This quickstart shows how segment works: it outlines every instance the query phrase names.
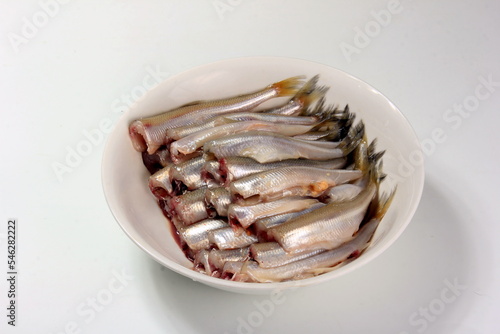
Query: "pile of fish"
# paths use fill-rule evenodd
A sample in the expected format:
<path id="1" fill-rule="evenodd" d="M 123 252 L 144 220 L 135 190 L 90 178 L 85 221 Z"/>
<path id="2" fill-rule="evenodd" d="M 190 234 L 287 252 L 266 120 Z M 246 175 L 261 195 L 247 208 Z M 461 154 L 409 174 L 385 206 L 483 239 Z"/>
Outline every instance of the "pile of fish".
<path id="1" fill-rule="evenodd" d="M 325 94 L 329 88 L 318 85 L 319 76 L 315 76 L 306 83 L 303 77 L 293 77 L 270 85 L 258 91 L 221 100 L 197 101 L 152 117 L 138 119 L 130 124 L 129 132 L 134 148 L 142 153 L 143 162 L 150 172 L 149 186 L 160 207 L 173 226 L 180 245 L 186 255 L 194 264 L 194 269 L 211 276 L 246 282 L 274 282 L 301 279 L 325 273 L 359 256 L 366 247 L 389 206 L 394 194 L 379 195 L 379 185 L 385 176 L 382 172 L 382 152 L 376 152 L 375 141 L 368 143 L 363 122 L 354 123 L 355 117 L 347 106 L 343 109 L 325 104 Z M 257 108 L 265 101 L 284 96 L 292 97 L 281 106 L 269 109 Z"/>

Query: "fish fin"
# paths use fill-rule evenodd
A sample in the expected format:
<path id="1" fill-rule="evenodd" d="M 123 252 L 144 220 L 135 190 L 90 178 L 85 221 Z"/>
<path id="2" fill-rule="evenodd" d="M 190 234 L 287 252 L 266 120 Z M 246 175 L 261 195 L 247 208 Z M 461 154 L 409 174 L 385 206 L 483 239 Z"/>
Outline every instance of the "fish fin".
<path id="1" fill-rule="evenodd" d="M 325 95 L 329 88 L 327 87 L 320 87 L 310 91 L 302 92 L 298 91 L 300 92 L 294 97 L 294 100 L 298 101 L 303 107 L 303 108 L 307 108 L 315 102 L 321 99 Z"/>
<path id="2" fill-rule="evenodd" d="M 300 88 L 296 94 L 293 98 L 293 99 L 297 99 L 302 96 L 310 94 L 315 90 L 316 90 L 316 85 L 319 79 L 319 75 L 316 75 L 309 80 Z"/>
<path id="3" fill-rule="evenodd" d="M 377 142 L 377 138 L 375 138 L 370 144 L 367 149 L 368 158 L 370 162 L 374 162 L 376 163 L 379 161 L 381 161 L 381 159 L 385 153 L 385 151 L 386 150 L 377 152 L 376 149 Z"/>
<path id="4" fill-rule="evenodd" d="M 375 214 L 375 218 L 379 219 L 379 220 L 383 218 L 390 206 L 394 198 L 395 194 L 397 190 L 397 186 L 395 186 L 389 194 L 383 194 L 380 198 L 378 202 L 378 205 L 377 210 Z"/>
<path id="5" fill-rule="evenodd" d="M 295 76 L 297 77 L 292 77 L 270 85 L 270 87 L 275 88 L 278 94 L 278 97 L 294 95 L 298 92 L 300 88 L 298 88 L 303 82 L 304 76 Z"/>
<path id="6" fill-rule="evenodd" d="M 350 128 L 349 132 L 346 137 L 339 144 L 337 148 L 342 150 L 344 155 L 345 156 L 352 152 L 360 143 L 362 141 L 365 134 L 365 127 L 362 121 L 355 126 Z"/>

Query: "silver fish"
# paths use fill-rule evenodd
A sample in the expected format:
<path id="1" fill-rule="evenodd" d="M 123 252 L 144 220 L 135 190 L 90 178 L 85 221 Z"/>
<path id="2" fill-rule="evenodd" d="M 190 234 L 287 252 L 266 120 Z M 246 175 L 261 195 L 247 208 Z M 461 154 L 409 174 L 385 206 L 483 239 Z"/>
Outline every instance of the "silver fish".
<path id="1" fill-rule="evenodd" d="M 300 197 L 287 197 L 273 201 L 260 203 L 252 205 L 247 205 L 231 204 L 228 209 L 228 216 L 230 224 L 238 224 L 245 228 L 247 228 L 258 219 L 275 215 L 288 212 L 294 212 L 303 210 L 318 202 L 316 199 Z"/>
<path id="2" fill-rule="evenodd" d="M 269 234 L 288 252 L 300 250 L 327 249 L 333 249 L 352 238 L 352 235 L 357 231 L 370 203 L 374 197 L 378 187 L 372 182 L 352 201 L 338 203 L 332 202 L 323 207 L 306 214 L 270 229 Z"/>
<path id="3" fill-rule="evenodd" d="M 228 157 L 219 160 L 218 169 L 209 170 L 213 178 L 216 178 L 226 186 L 231 182 L 253 174 L 283 167 L 299 166 L 332 169 L 338 169 L 344 167 L 346 162 L 346 158 L 339 158 L 331 160 L 313 160 L 293 159 L 267 163 L 260 163 L 250 158 L 238 157 Z"/>
<path id="4" fill-rule="evenodd" d="M 176 165 L 171 163 L 149 177 L 149 186 L 152 193 L 159 198 L 164 198 L 180 192 L 184 188 L 191 190 L 206 186 L 206 182 L 202 179 L 201 174 L 202 168 L 207 161 L 205 156 L 199 156 Z"/>
<path id="5" fill-rule="evenodd" d="M 308 131 L 313 128 L 314 125 L 294 125 L 261 121 L 245 121 L 241 122 L 234 122 L 218 126 L 197 132 L 173 142 L 170 146 L 171 159 L 175 162 L 177 161 L 179 156 L 189 154 L 194 152 L 204 145 L 206 142 L 229 135 L 251 131 L 268 131 L 288 136 L 306 133 Z"/>
<path id="6" fill-rule="evenodd" d="M 175 183 L 180 183 L 185 186 L 189 190 L 193 190 L 205 186 L 206 182 L 202 179 L 201 174 L 202 168 L 207 161 L 205 156 L 200 156 L 183 162 L 175 166 L 171 172 L 171 181 Z"/>
<path id="7" fill-rule="evenodd" d="M 233 135 L 207 142 L 204 146 L 204 151 L 215 155 L 217 159 L 233 156 L 249 157 L 261 163 L 273 162 L 288 159 L 292 159 L 303 158 L 317 160 L 328 160 L 343 157 L 352 151 L 359 142 L 361 136 L 364 131 L 364 125 L 362 124 L 356 127 L 335 149 L 321 147 L 314 140 L 310 142 L 268 132 L 252 131 L 242 134 Z"/>
<path id="8" fill-rule="evenodd" d="M 206 182 L 212 182 L 213 184 L 222 185 L 224 182 L 221 177 L 219 170 L 220 168 L 220 164 L 218 160 L 210 160 L 205 163 L 203 167 L 202 166 L 201 175 L 202 179 Z"/>
<path id="9" fill-rule="evenodd" d="M 230 123 L 246 121 L 261 121 L 294 125 L 313 125 L 317 124 L 320 118 L 316 116 L 292 116 L 271 114 L 251 112 L 237 112 L 211 118 L 202 123 L 169 129 L 166 131 L 166 135 L 169 141 L 175 141 L 203 130 Z"/>
<path id="10" fill-rule="evenodd" d="M 225 99 L 192 103 L 180 107 L 152 117 L 142 118 L 131 123 L 129 127 L 129 132 L 134 148 L 138 151 L 142 152 L 147 150 L 150 155 L 163 145 L 168 144 L 166 133 L 168 129 L 202 122 L 215 116 L 240 111 L 249 111 L 262 103 L 275 97 L 286 96 L 295 94 L 302 83 L 301 77 L 294 77 L 270 85 L 256 92 Z"/>
<path id="11" fill-rule="evenodd" d="M 326 203 L 335 202 L 344 202 L 353 200 L 365 187 L 359 185 L 353 184 L 343 184 L 331 188 L 327 190 L 324 194 Z"/>
<path id="12" fill-rule="evenodd" d="M 264 218 L 259 219 L 255 221 L 254 225 L 256 235 L 261 239 L 268 240 L 272 238 L 267 234 L 269 229 L 275 226 L 277 226 L 291 219 L 302 215 L 324 206 L 327 204 L 319 202 L 312 205 L 308 208 L 300 211 L 294 212 L 285 213 Z"/>
<path id="13" fill-rule="evenodd" d="M 248 277 L 251 281 L 258 282 L 277 282 L 294 279 L 300 279 L 313 276 L 333 270 L 334 267 L 350 258 L 358 257 L 367 246 L 375 231 L 379 223 L 379 219 L 373 219 L 362 227 L 357 234 L 349 241 L 332 250 L 322 252 L 312 256 L 280 266 L 271 268 L 262 268 L 256 262 L 252 261 L 243 262 L 241 266 L 237 265 L 233 265 L 232 271 L 237 275 Z"/>
<path id="14" fill-rule="evenodd" d="M 155 197 L 165 199 L 173 194 L 173 189 L 171 179 L 171 173 L 174 166 L 173 164 L 169 164 L 149 177 L 149 187 L 151 192 Z"/>
<path id="15" fill-rule="evenodd" d="M 250 246 L 250 252 L 254 260 L 258 262 L 259 266 L 263 268 L 269 268 L 281 266 L 286 264 L 306 258 L 324 251 L 325 250 L 320 249 L 316 250 L 310 250 L 291 253 L 286 252 L 278 243 L 274 242 L 267 242 L 263 243 L 255 243 Z"/>
<path id="16" fill-rule="evenodd" d="M 213 218 L 216 214 L 210 208 L 206 206 L 205 199 L 207 188 L 201 188 L 196 190 L 187 192 L 185 194 L 171 197 L 167 202 L 172 214 L 178 217 L 187 225 L 209 218 Z"/>
<path id="17" fill-rule="evenodd" d="M 178 229 L 179 234 L 182 240 L 184 240 L 189 247 L 190 248 L 195 251 L 203 249 L 208 249 L 210 245 L 210 242 L 208 238 L 208 233 L 209 231 L 229 226 L 226 220 L 219 219 L 206 219 L 197 223 Z"/>
<path id="18" fill-rule="evenodd" d="M 223 187 L 215 187 L 209 189 L 206 191 L 205 200 L 207 204 L 213 207 L 216 211 L 218 215 L 223 216 L 228 216 L 228 208 L 232 201 L 231 193 L 227 189 Z"/>
<path id="19" fill-rule="evenodd" d="M 328 87 L 316 87 L 319 77 L 319 75 L 316 75 L 308 81 L 297 93 L 289 102 L 282 106 L 274 108 L 263 112 L 274 114 L 285 115 L 299 115 L 306 109 L 319 99 L 323 98 L 327 91 L 328 91 Z"/>
<path id="20" fill-rule="evenodd" d="M 249 247 L 245 247 L 243 248 L 231 249 L 223 250 L 215 249 L 211 249 L 208 256 L 209 263 L 214 270 L 222 271 L 225 263 L 231 261 L 244 261 L 248 259 L 249 255 Z"/>
<path id="21" fill-rule="evenodd" d="M 335 170 L 322 168 L 298 166 L 292 166 L 273 169 L 248 176 L 232 182 L 228 187 L 233 196 L 236 195 L 246 198 L 253 196 L 258 196 L 259 200 L 266 200 L 279 197 L 292 196 L 306 196 L 317 197 L 329 188 L 334 186 L 352 181 L 362 177 L 363 172 L 358 170 L 349 171 L 340 169 Z"/>
<path id="22" fill-rule="evenodd" d="M 207 275 L 212 275 L 212 272 L 211 267 L 209 261 L 209 251 L 204 249 L 197 252 L 194 257 L 194 270 L 203 273 Z"/>
<path id="23" fill-rule="evenodd" d="M 216 245 L 217 248 L 222 250 L 229 249 L 243 248 L 248 246 L 258 241 L 257 237 L 254 235 L 246 233 L 243 229 L 236 230 L 232 227 L 226 227 L 215 230 L 209 232 L 209 239 L 211 243 Z"/>

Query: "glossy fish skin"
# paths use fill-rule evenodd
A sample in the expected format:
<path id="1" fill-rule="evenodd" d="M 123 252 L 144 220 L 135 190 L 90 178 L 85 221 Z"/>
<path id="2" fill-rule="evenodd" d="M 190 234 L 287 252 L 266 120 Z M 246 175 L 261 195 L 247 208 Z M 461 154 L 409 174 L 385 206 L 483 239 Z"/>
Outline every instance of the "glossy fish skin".
<path id="1" fill-rule="evenodd" d="M 287 253 L 278 243 L 274 242 L 267 242 L 265 243 L 257 243 L 250 246 L 250 251 L 252 255 L 253 259 L 255 259 L 261 268 L 268 268 L 277 267 L 306 258 L 319 253 L 325 251 L 321 249 L 316 250 L 299 252 L 291 253 Z"/>
<path id="2" fill-rule="evenodd" d="M 221 176 L 219 171 L 220 167 L 220 162 L 217 160 L 210 160 L 205 163 L 203 167 L 202 166 L 201 175 L 202 179 L 206 182 L 211 182 L 220 186 L 224 183 L 224 181 Z"/>
<path id="3" fill-rule="evenodd" d="M 173 189 L 171 181 L 171 173 L 174 166 L 171 164 L 152 174 L 149 178 L 149 187 L 151 192 L 154 196 L 158 198 L 165 199 L 169 197 L 173 193 Z"/>
<path id="4" fill-rule="evenodd" d="M 225 114 L 221 116 L 214 117 L 201 124 L 190 125 L 176 128 L 168 129 L 166 133 L 168 140 L 173 141 L 180 139 L 193 134 L 197 132 L 233 122 L 254 121 L 261 121 L 294 125 L 314 125 L 319 121 L 319 117 L 313 116 L 293 116 L 269 114 L 253 112 L 239 112 L 235 113 Z"/>
<path id="5" fill-rule="evenodd" d="M 208 258 L 210 265 L 216 270 L 222 272 L 224 266 L 226 262 L 243 261 L 247 260 L 249 256 L 249 247 L 242 248 L 222 250 L 216 249 L 211 249 L 209 253 Z"/>
<path id="6" fill-rule="evenodd" d="M 257 237 L 251 234 L 247 234 L 243 229 L 236 230 L 232 227 L 226 227 L 211 231 L 210 231 L 208 235 L 211 244 L 215 244 L 218 249 L 222 250 L 242 248 L 246 247 L 258 241 Z"/>
<path id="7" fill-rule="evenodd" d="M 229 206 L 232 202 L 231 194 L 226 188 L 222 187 L 216 187 L 206 190 L 205 200 L 207 204 L 214 208 L 219 216 L 228 216 L 228 210 Z"/>
<path id="8" fill-rule="evenodd" d="M 225 124 L 197 132 L 173 142 L 170 146 L 171 159 L 175 162 L 181 154 L 189 154 L 194 152 L 204 145 L 208 141 L 223 137 L 224 136 L 251 131 L 268 131 L 283 134 L 281 135 L 291 136 L 305 133 L 314 127 L 314 125 L 293 125 L 260 121 L 244 121 L 242 122 L 236 122 Z"/>
<path id="9" fill-rule="evenodd" d="M 180 236 L 192 250 L 196 251 L 209 248 L 210 244 L 208 237 L 208 233 L 209 231 L 229 226 L 226 220 L 219 219 L 206 219 L 197 223 L 178 229 L 179 234 Z"/>
<path id="10" fill-rule="evenodd" d="M 294 279 L 300 279 L 317 275 L 326 272 L 331 271 L 333 267 L 345 261 L 350 258 L 358 257 L 361 253 L 368 245 L 379 223 L 379 219 L 373 219 L 362 227 L 353 239 L 332 250 L 322 252 L 318 254 L 281 266 L 270 268 L 263 268 L 253 261 L 248 261 L 240 265 L 235 264 L 228 268 L 237 277 L 243 277 L 251 280 L 255 282 L 277 282 Z"/>
<path id="11" fill-rule="evenodd" d="M 289 212 L 294 212 L 303 210 L 318 202 L 316 199 L 300 197 L 287 197 L 273 201 L 260 203 L 252 205 L 245 205 L 231 204 L 228 209 L 228 214 L 229 222 L 234 225 L 240 225 L 244 228 L 248 228 L 252 224 L 258 219 L 284 213 Z"/>
<path id="12" fill-rule="evenodd" d="M 354 184 L 345 184 L 330 188 L 324 194 L 326 203 L 337 202 L 344 202 L 352 200 L 365 188 Z"/>
<path id="13" fill-rule="evenodd" d="M 320 117 L 316 116 L 294 116 L 274 114 L 264 113 L 265 112 L 259 113 L 244 112 L 240 113 L 228 114 L 221 116 L 217 117 L 214 121 L 214 126 L 216 126 L 229 123 L 229 122 L 242 121 L 261 121 L 279 124 L 298 125 L 315 125 L 320 121 Z"/>
<path id="14" fill-rule="evenodd" d="M 176 181 L 183 184 L 188 190 L 192 190 L 200 188 L 206 185 L 205 181 L 201 178 L 201 172 L 203 167 L 207 161 L 205 156 L 199 156 L 183 162 L 173 167 L 171 174 L 171 181 L 175 182 Z"/>
<path id="15" fill-rule="evenodd" d="M 280 245 L 288 252 L 302 250 L 325 249 L 332 249 L 351 239 L 353 234 L 357 231 L 370 203 L 374 197 L 377 190 L 377 186 L 371 182 L 354 200 L 348 202 L 334 203 L 330 203 L 325 206 L 275 227 L 271 228 L 269 232 Z"/>
<path id="16" fill-rule="evenodd" d="M 351 171 L 338 169 L 336 170 L 312 167 L 295 166 L 287 167 L 277 168 L 248 176 L 232 182 L 229 186 L 229 190 L 233 195 L 237 195 L 246 198 L 253 196 L 258 196 L 260 200 L 265 200 L 293 195 L 294 196 L 306 196 L 317 197 L 329 188 L 355 180 L 363 176 L 362 171 L 356 170 Z"/>
<path id="17" fill-rule="evenodd" d="M 199 251 L 194 255 L 194 270 L 203 273 L 207 275 L 212 275 L 212 272 L 211 267 L 209 261 L 209 251 L 204 249 Z"/>
<path id="18" fill-rule="evenodd" d="M 187 225 L 189 225 L 208 218 L 212 218 L 216 215 L 206 206 L 205 199 L 207 188 L 201 188 L 196 190 L 188 192 L 182 195 L 174 196 L 167 200 L 172 216 L 176 216 Z"/>
<path id="19" fill-rule="evenodd" d="M 257 236 L 261 237 L 266 240 L 272 239 L 267 234 L 269 229 L 275 226 L 282 224 L 291 219 L 302 215 L 324 206 L 327 204 L 319 202 L 312 205 L 308 208 L 300 211 L 295 212 L 291 212 L 272 216 L 256 220 L 254 224 L 255 229 Z"/>
<path id="20" fill-rule="evenodd" d="M 262 164 L 250 158 L 238 157 L 231 157 L 227 158 L 219 159 L 219 171 L 212 171 L 212 173 L 218 173 L 216 177 L 221 180 L 223 180 L 224 185 L 227 186 L 233 181 L 237 180 L 250 175 L 282 167 L 301 166 L 307 167 L 307 166 L 320 168 L 333 169 L 338 169 L 345 166 L 346 158 L 339 158 L 331 160 L 307 160 L 297 159 L 285 160 Z"/>
<path id="21" fill-rule="evenodd" d="M 256 92 L 230 98 L 189 104 L 161 114 L 146 118 L 142 118 L 131 123 L 129 127 L 129 132 L 134 148 L 138 151 L 142 152 L 147 150 L 149 154 L 153 154 L 157 149 L 163 145 L 168 144 L 167 140 L 166 131 L 169 129 L 202 122 L 215 116 L 240 111 L 248 111 L 268 100 L 277 97 L 295 94 L 302 82 L 300 77 L 294 77 L 270 85 Z"/>
<path id="22" fill-rule="evenodd" d="M 189 190 L 197 189 L 205 186 L 206 182 L 201 177 L 201 171 L 206 162 L 207 162 L 204 156 L 199 156 L 184 162 L 178 165 L 170 164 L 149 177 L 149 188 L 154 195 L 159 198 L 164 198 L 176 194 L 181 186 L 181 184 Z"/>
<path id="23" fill-rule="evenodd" d="M 265 163 L 291 159 L 305 158 L 315 160 L 328 160 L 343 157 L 352 151 L 360 141 L 359 137 L 364 131 L 364 127 L 362 124 L 354 129 L 350 136 L 346 137 L 337 148 L 331 148 L 323 147 L 315 141 L 304 141 L 285 136 L 267 132 L 253 131 L 229 136 L 207 142 L 204 146 L 204 151 L 215 155 L 217 159 L 225 158 L 233 156 L 248 157 L 253 159 L 261 163 Z"/>

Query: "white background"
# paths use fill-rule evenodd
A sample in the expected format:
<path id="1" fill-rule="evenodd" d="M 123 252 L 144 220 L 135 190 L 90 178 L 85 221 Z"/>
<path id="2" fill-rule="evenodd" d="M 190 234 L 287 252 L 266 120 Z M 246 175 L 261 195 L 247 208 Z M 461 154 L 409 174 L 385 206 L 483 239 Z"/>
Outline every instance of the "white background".
<path id="1" fill-rule="evenodd" d="M 0 4 L 0 167 L 0 333 L 306 333 L 499 333 L 500 293 L 500 243 L 498 153 L 500 114 L 500 1 L 426 1 L 371 1 L 365 4 L 348 1 L 259 1 L 255 0 L 127 1 L 26 1 L 2 0 Z M 275 303 L 267 296 L 238 295 L 203 286 L 161 267 L 127 238 L 109 212 L 101 189 L 100 167 L 107 123 L 115 123 L 123 110 L 151 84 L 198 65 L 227 58 L 256 55 L 295 57 L 327 64 L 345 71 L 371 84 L 397 105 L 426 144 L 426 180 L 422 200 L 416 215 L 400 239 L 376 260 L 353 273 L 322 285 L 287 292 Z M 18 268 L 16 328 L 7 325 L 7 219 L 18 218 Z M 79 149 L 87 154 L 83 157 L 67 162 L 69 151 Z M 432 139 L 435 131 L 445 132 L 439 143 Z M 58 176 L 53 166 L 68 166 Z M 363 39 L 360 32 L 367 29 L 369 35 Z M 89 147 L 88 133 L 95 134 Z M 456 111 L 464 104 L 462 115 Z"/>

